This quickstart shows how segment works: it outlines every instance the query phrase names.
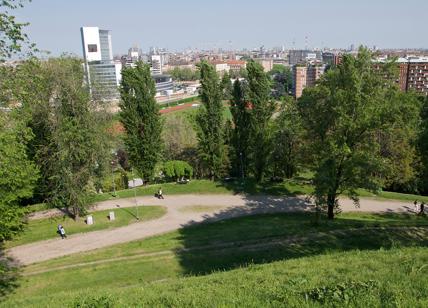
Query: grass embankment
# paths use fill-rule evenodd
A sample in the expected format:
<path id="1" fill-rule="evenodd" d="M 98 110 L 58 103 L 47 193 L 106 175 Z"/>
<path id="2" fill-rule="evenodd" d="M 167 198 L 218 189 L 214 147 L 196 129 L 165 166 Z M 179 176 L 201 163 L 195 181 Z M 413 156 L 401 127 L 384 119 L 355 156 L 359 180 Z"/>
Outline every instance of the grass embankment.
<path id="1" fill-rule="evenodd" d="M 75 221 L 67 215 L 43 219 L 30 220 L 25 231 L 12 241 L 6 243 L 6 248 L 57 237 L 60 237 L 56 232 L 58 224 L 64 225 L 67 235 L 94 231 L 99 230 L 124 226 L 132 223 L 137 222 L 136 215 L 136 207 L 124 208 L 94 212 L 90 213 L 93 217 L 94 221 L 94 225 L 87 225 L 85 221 L 86 217 L 82 217 Z M 161 217 L 166 213 L 166 209 L 159 206 L 145 206 L 147 207 L 138 206 L 138 212 L 140 219 L 139 221 L 145 221 Z M 115 220 L 111 221 L 108 218 L 110 210 L 115 212 Z"/>
<path id="2" fill-rule="evenodd" d="M 220 306 L 225 305 L 256 306 L 277 305 L 294 306 L 311 306 L 320 304 L 323 296 L 327 305 L 332 306 L 336 299 L 330 296 L 337 288 L 345 298 L 363 306 L 383 305 L 420 306 L 427 300 L 428 286 L 428 248 L 400 249 L 411 246 L 428 247 L 428 218 L 399 214 L 362 214 L 352 213 L 342 214 L 334 221 L 323 220 L 314 225 L 312 215 L 303 213 L 244 217 L 207 224 L 190 226 L 169 234 L 57 259 L 26 267 L 19 289 L 4 304 L 14 306 L 54 306 L 60 303 L 72 305 L 89 301 L 107 301 L 120 306 Z M 247 268 L 225 273 L 211 274 L 215 272 L 245 267 L 252 264 Z M 176 279 L 181 277 L 194 275 L 210 275 L 205 277 Z M 169 280 L 165 282 L 154 282 L 165 279 Z M 347 302 L 337 302 L 339 306 Z M 277 262 L 269 265 L 256 265 Z"/>

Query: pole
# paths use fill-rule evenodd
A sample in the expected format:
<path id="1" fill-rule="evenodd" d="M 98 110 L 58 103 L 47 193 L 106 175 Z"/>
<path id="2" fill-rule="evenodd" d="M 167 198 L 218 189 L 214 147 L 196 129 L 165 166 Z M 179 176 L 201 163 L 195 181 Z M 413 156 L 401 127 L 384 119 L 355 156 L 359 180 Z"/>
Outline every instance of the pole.
<path id="1" fill-rule="evenodd" d="M 133 184 L 134 194 L 134 198 L 136 209 L 137 220 L 139 220 L 139 213 L 137 201 L 136 195 L 136 191 L 135 176 L 133 171 Z"/>
<path id="2" fill-rule="evenodd" d="M 111 167 L 112 178 L 113 194 L 114 197 L 116 197 L 115 181 L 114 172 L 114 161 L 111 162 L 112 169 Z"/>

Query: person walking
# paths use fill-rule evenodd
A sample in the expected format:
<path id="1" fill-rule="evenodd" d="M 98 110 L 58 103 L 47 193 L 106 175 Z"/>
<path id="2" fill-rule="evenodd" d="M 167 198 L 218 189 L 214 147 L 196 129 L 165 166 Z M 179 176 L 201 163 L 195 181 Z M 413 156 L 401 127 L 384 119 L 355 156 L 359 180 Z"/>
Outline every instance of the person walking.
<path id="1" fill-rule="evenodd" d="M 158 198 L 160 199 L 164 199 L 163 194 L 161 186 L 158 191 Z"/>
<path id="2" fill-rule="evenodd" d="M 424 215 L 424 212 L 425 204 L 423 201 L 420 206 L 420 210 L 419 213 L 420 215 Z"/>
<path id="3" fill-rule="evenodd" d="M 66 235 L 64 227 L 61 225 L 60 226 L 60 231 L 61 237 L 62 239 L 67 238 L 67 235 Z"/>

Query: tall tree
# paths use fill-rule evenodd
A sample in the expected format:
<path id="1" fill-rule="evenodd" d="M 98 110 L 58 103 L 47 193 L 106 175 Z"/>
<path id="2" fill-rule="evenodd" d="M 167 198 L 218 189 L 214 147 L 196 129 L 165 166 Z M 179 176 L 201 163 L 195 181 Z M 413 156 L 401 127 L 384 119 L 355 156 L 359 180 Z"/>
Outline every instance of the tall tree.
<path id="1" fill-rule="evenodd" d="M 248 175 L 250 159 L 251 135 L 251 113 L 250 106 L 246 92 L 247 83 L 245 81 L 241 82 L 237 79 L 234 83 L 230 110 L 232 115 L 233 125 L 231 140 L 231 150 L 232 166 L 236 167 L 231 169 L 237 174 L 244 177 Z"/>
<path id="2" fill-rule="evenodd" d="M 222 93 L 223 93 L 222 99 L 225 100 L 230 100 L 232 96 L 232 84 L 230 79 L 230 75 L 226 72 L 222 77 L 221 82 Z"/>
<path id="3" fill-rule="evenodd" d="M 24 209 L 20 205 L 20 201 L 32 196 L 38 175 L 38 170 L 34 163 L 27 157 L 26 145 L 32 137 L 31 131 L 19 120 L 10 115 L 0 111 L 0 243 L 11 238 L 15 234 L 22 230 L 24 224 L 23 217 L 25 213 Z"/>
<path id="4" fill-rule="evenodd" d="M 361 48 L 357 57 L 345 54 L 342 64 L 328 71 L 321 79 L 316 87 L 306 89 L 298 102 L 298 106 L 311 148 L 314 163 L 315 175 L 314 180 L 316 204 L 327 207 L 329 219 L 334 219 L 334 209 L 338 206 L 338 195 L 345 193 L 358 204 L 358 188 L 364 188 L 373 191 L 378 191 L 382 185 L 381 176 L 388 167 L 381 154 L 378 133 L 386 130 L 396 121 L 394 117 L 399 107 L 396 100 L 390 99 L 398 90 L 397 86 L 390 81 L 382 78 L 382 74 L 374 71 L 371 54 L 368 50 Z"/>
<path id="5" fill-rule="evenodd" d="M 56 118 L 52 141 L 53 154 L 50 160 L 50 164 L 54 170 L 53 180 L 55 184 L 51 193 L 52 203 L 56 206 L 63 206 L 69 209 L 75 218 L 85 213 L 89 191 L 89 182 L 96 166 L 99 148 L 97 142 L 98 134 L 95 117 L 90 105 L 89 93 L 83 85 L 83 70 L 79 59 L 69 58 L 61 58 L 56 75 L 58 79 L 58 86 L 56 90 L 56 95 L 53 99 L 56 110 Z"/>
<path id="6" fill-rule="evenodd" d="M 219 78 L 213 67 L 205 61 L 202 61 L 200 65 L 201 83 L 201 89 L 200 96 L 203 104 L 200 109 L 196 119 L 197 126 L 198 150 L 200 156 L 211 179 L 219 178 L 223 174 L 227 164 L 227 157 L 226 148 L 224 142 L 224 133 L 223 129 L 224 121 L 223 117 L 222 90 Z"/>
<path id="7" fill-rule="evenodd" d="M 251 111 L 251 137 L 253 142 L 252 145 L 252 165 L 255 177 L 257 181 L 262 182 L 267 171 L 268 163 L 271 152 L 271 136 L 270 121 L 275 109 L 274 103 L 270 97 L 270 81 L 266 73 L 264 73 L 263 68 L 260 64 L 252 60 L 247 63 L 248 79 L 248 95 Z"/>
<path id="8" fill-rule="evenodd" d="M 139 62 L 135 68 L 124 68 L 122 71 L 122 78 L 120 91 L 122 100 L 120 104 L 120 120 L 125 129 L 126 133 L 124 141 L 130 162 L 140 176 L 144 179 L 150 178 L 154 172 L 156 163 L 159 161 L 163 145 L 161 140 L 162 124 L 159 111 L 159 107 L 156 102 L 155 97 L 156 92 L 155 87 L 155 82 L 151 76 L 149 66 Z"/>
<path id="9" fill-rule="evenodd" d="M 274 122 L 273 142 L 274 146 L 271 158 L 271 164 L 273 176 L 290 178 L 294 176 L 298 170 L 300 162 L 302 162 L 301 155 L 303 144 L 303 131 L 295 100 L 287 96 L 281 107 L 280 113 Z"/>

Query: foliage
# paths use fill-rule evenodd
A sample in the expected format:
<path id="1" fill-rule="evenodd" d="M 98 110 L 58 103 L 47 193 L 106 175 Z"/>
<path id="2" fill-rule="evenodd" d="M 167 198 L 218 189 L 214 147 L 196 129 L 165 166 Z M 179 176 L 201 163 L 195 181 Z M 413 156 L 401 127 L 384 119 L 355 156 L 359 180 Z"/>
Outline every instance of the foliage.
<path id="1" fill-rule="evenodd" d="M 213 67 L 205 61 L 202 61 L 200 65 L 201 81 L 201 87 L 200 96 L 203 104 L 199 110 L 196 119 L 199 156 L 204 163 L 209 175 L 213 180 L 222 176 L 227 166 L 227 153 L 224 141 L 224 133 L 223 129 L 224 121 L 223 117 L 222 90 L 218 76 Z"/>
<path id="2" fill-rule="evenodd" d="M 248 73 L 246 69 L 247 68 L 241 67 L 239 71 L 234 70 L 230 70 L 229 72 L 230 78 L 235 79 L 242 78 L 246 78 L 248 77 Z"/>
<path id="3" fill-rule="evenodd" d="M 0 113 L 0 243 L 10 238 L 15 234 L 22 230 L 24 223 L 23 217 L 26 211 L 19 206 L 22 200 L 31 197 L 38 177 L 38 170 L 34 163 L 30 160 L 26 152 L 26 145 L 32 137 L 31 131 L 26 128 L 19 120 L 10 115 L 4 113 Z"/>
<path id="4" fill-rule="evenodd" d="M 417 148 L 418 154 L 420 158 L 421 164 L 421 169 L 419 173 L 420 179 L 418 185 L 420 188 L 420 192 L 424 193 L 428 193 L 428 97 L 425 97 L 422 104 L 421 113 L 421 119 L 420 130 L 417 139 Z"/>
<path id="5" fill-rule="evenodd" d="M 178 159 L 183 156 L 183 153 L 187 150 L 191 148 L 195 148 L 197 145 L 196 133 L 192 121 L 186 116 L 179 114 L 173 113 L 165 117 L 163 134 L 162 135 L 165 144 L 164 151 L 164 158 L 171 160 Z"/>
<path id="6" fill-rule="evenodd" d="M 273 143 L 275 145 L 271 156 L 271 160 L 270 164 L 272 169 L 272 173 L 274 177 L 281 177 L 292 178 L 297 172 L 299 167 L 302 163 L 303 131 L 300 118 L 295 101 L 291 98 L 287 98 L 281 107 L 280 113 L 274 122 Z"/>
<path id="7" fill-rule="evenodd" d="M 232 85 L 231 81 L 230 76 L 228 73 L 224 73 L 221 80 L 221 87 L 223 95 L 222 98 L 223 100 L 227 100 L 231 99 L 232 95 Z"/>
<path id="8" fill-rule="evenodd" d="M 361 48 L 358 56 L 344 55 L 342 63 L 336 68 L 329 70 L 321 79 L 317 87 L 306 89 L 298 102 L 298 107 L 304 127 L 306 131 L 314 163 L 315 175 L 314 179 L 316 203 L 322 206 L 327 205 L 329 217 L 334 218 L 334 209 L 337 205 L 337 198 L 339 194 L 345 193 L 357 203 L 358 199 L 357 188 L 364 188 L 373 191 L 378 191 L 382 185 L 381 176 L 389 166 L 381 154 L 377 133 L 386 131 L 396 121 L 395 117 L 403 116 L 395 93 L 400 90 L 391 82 L 382 78 L 374 69 L 371 61 L 372 56 L 368 50 Z M 404 119 L 401 123 L 405 124 Z"/>
<path id="9" fill-rule="evenodd" d="M 161 135 L 162 129 L 162 122 L 160 117 L 159 108 L 154 97 L 156 92 L 154 81 L 150 74 L 150 70 L 149 66 L 139 62 L 135 68 L 124 68 L 122 71 L 122 78 L 120 91 L 122 100 L 120 104 L 120 120 L 124 127 L 126 132 L 124 139 L 127 153 L 132 166 L 142 179 L 149 179 L 153 174 L 156 165 L 160 158 L 160 154 L 162 149 Z"/>
<path id="10" fill-rule="evenodd" d="M 238 175 L 245 177 L 249 173 L 251 138 L 251 114 L 250 105 L 248 101 L 248 86 L 246 82 L 241 82 L 236 79 L 233 86 L 233 90 L 230 109 L 232 114 L 233 128 L 230 139 L 231 151 L 230 150 L 232 165 L 232 172 Z"/>
<path id="11" fill-rule="evenodd" d="M 181 68 L 177 66 L 167 72 L 172 76 L 174 80 L 181 81 L 194 81 L 199 79 L 200 77 L 199 71 L 186 67 Z"/>
<path id="12" fill-rule="evenodd" d="M 25 34 L 23 30 L 29 23 L 21 23 L 17 22 L 15 16 L 11 15 L 10 11 L 18 8 L 22 8 L 27 0 L 2 0 L 0 3 L 0 62 L 2 62 L 13 55 L 22 51 L 23 45 L 28 45 L 29 49 L 35 51 L 35 45 L 30 43 L 29 42 L 27 34 Z"/>
<path id="13" fill-rule="evenodd" d="M 291 69 L 282 65 L 274 64 L 272 70 L 267 73 L 273 79 L 273 83 L 274 97 L 279 98 L 288 95 L 291 91 L 293 83 L 293 77 Z"/>
<path id="14" fill-rule="evenodd" d="M 96 119 L 90 105 L 88 90 L 83 85 L 83 73 L 80 60 L 71 58 L 58 59 L 59 63 L 57 74 L 58 82 L 56 90 L 56 94 L 53 98 L 56 110 L 56 120 L 51 143 L 54 150 L 53 155 L 48 160 L 53 169 L 52 179 L 54 184 L 51 194 L 52 204 L 58 207 L 65 207 L 71 211 L 75 218 L 85 213 L 87 204 L 88 190 L 88 185 L 96 167 L 98 154 L 101 149 L 96 141 L 99 136 L 96 124 Z"/>
<path id="15" fill-rule="evenodd" d="M 251 105 L 251 137 L 252 141 L 251 150 L 252 155 L 251 160 L 251 164 L 256 180 L 262 182 L 267 171 L 269 158 L 272 151 L 270 121 L 275 109 L 274 103 L 270 98 L 270 82 L 268 77 L 264 72 L 263 67 L 258 63 L 252 60 L 247 63 L 248 79 L 248 98 Z"/>
<path id="16" fill-rule="evenodd" d="M 193 175 L 193 169 L 188 163 L 184 161 L 175 160 L 173 161 L 168 161 L 163 164 L 163 166 L 162 171 L 166 178 L 170 180 L 178 180 L 185 177 L 190 179 Z"/>

